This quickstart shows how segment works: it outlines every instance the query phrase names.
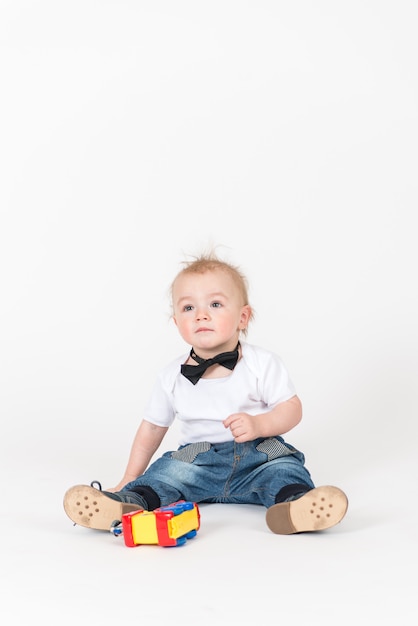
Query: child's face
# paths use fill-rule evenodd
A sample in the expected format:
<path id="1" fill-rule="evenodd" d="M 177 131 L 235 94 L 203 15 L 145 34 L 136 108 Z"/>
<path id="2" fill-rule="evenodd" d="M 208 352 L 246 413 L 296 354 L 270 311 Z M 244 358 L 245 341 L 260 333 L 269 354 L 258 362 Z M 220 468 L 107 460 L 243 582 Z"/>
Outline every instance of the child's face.
<path id="1" fill-rule="evenodd" d="M 173 287 L 173 319 L 182 337 L 188 344 L 193 346 L 202 357 L 207 358 L 215 353 L 233 350 L 237 343 L 240 331 L 247 326 L 251 311 L 250 306 L 243 304 L 241 293 L 229 274 L 221 270 L 215 270 L 194 274 L 180 274 L 175 281 Z"/>

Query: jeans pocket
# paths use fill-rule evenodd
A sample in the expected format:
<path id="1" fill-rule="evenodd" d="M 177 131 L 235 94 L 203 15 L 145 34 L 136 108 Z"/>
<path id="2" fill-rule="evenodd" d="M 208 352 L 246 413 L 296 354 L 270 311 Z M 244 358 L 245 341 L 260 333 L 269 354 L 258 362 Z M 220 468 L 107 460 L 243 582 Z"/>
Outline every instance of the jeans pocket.
<path id="1" fill-rule="evenodd" d="M 198 455 L 205 452 L 209 451 L 211 448 L 211 444 L 208 442 L 199 442 L 195 443 L 187 444 L 179 448 L 178 450 L 171 453 L 171 458 L 187 463 L 193 463 Z"/>
<path id="2" fill-rule="evenodd" d="M 256 447 L 258 451 L 267 454 L 267 460 L 271 461 L 278 458 L 294 454 L 298 452 L 295 448 L 285 443 L 281 437 L 270 437 L 260 442 Z"/>

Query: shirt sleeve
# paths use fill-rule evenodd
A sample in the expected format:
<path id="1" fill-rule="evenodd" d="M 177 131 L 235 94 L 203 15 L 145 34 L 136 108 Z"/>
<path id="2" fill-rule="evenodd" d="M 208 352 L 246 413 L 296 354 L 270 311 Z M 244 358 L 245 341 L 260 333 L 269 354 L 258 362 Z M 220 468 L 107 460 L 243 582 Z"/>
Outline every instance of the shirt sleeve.
<path id="1" fill-rule="evenodd" d="M 274 353 L 257 347 L 247 346 L 248 361 L 251 368 L 253 368 L 258 380 L 258 388 L 260 397 L 267 407 L 272 408 L 281 402 L 287 401 L 297 393 L 288 371 L 282 359 Z"/>
<path id="2" fill-rule="evenodd" d="M 172 405 L 169 398 L 166 393 L 165 393 L 161 384 L 161 380 L 158 378 L 144 411 L 143 418 L 147 421 L 158 426 L 165 427 L 169 427 L 172 423 L 174 419 L 174 414 Z"/>
<path id="3" fill-rule="evenodd" d="M 175 418 L 176 414 L 174 404 L 174 397 L 173 392 L 176 378 L 180 369 L 180 365 L 183 361 L 185 357 L 181 357 L 173 362 L 159 373 L 144 411 L 143 418 L 147 421 L 158 426 L 167 427 L 171 426 Z"/>
<path id="4" fill-rule="evenodd" d="M 262 387 L 261 392 L 267 406 L 272 407 L 280 403 L 288 400 L 296 394 L 296 389 L 282 360 L 277 355 L 271 354 L 269 360 L 266 365 L 264 376 L 261 380 Z"/>

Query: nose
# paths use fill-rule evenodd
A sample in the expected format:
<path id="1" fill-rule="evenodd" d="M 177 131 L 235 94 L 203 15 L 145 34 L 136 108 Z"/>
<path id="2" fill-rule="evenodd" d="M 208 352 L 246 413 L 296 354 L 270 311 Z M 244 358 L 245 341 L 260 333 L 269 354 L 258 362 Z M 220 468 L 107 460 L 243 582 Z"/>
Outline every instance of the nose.
<path id="1" fill-rule="evenodd" d="M 201 308 L 200 309 L 196 309 L 196 319 L 197 321 L 208 320 L 209 318 L 210 317 L 208 312 L 207 309 Z"/>

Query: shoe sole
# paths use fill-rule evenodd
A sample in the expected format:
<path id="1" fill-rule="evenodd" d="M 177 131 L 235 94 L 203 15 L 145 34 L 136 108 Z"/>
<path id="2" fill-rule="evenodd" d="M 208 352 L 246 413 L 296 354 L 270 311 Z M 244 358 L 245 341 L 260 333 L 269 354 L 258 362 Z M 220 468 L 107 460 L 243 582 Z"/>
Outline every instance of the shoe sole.
<path id="1" fill-rule="evenodd" d="M 266 524 L 272 532 L 278 534 L 291 534 L 324 530 L 338 524 L 345 516 L 348 506 L 348 499 L 342 490 L 332 486 L 315 487 L 297 500 L 275 504 L 266 511 Z"/>
<path id="2" fill-rule="evenodd" d="M 64 500 L 64 508 L 67 515 L 74 523 L 92 529 L 109 531 L 114 524 L 121 522 L 123 514 L 142 509 L 139 505 L 125 503 L 114 500 L 95 488 L 85 485 L 78 485 L 71 488 L 65 493 Z"/>

